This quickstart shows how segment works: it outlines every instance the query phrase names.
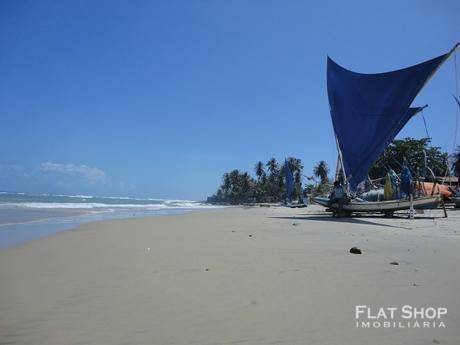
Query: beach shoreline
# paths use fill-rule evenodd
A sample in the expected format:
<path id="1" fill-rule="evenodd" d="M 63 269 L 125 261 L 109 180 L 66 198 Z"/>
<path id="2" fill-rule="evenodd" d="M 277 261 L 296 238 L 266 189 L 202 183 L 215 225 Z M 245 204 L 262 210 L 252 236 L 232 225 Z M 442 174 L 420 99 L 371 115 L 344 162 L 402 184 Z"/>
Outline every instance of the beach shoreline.
<path id="1" fill-rule="evenodd" d="M 159 216 L 220 207 L 206 204 L 202 202 L 189 200 L 121 197 L 82 195 L 47 194 L 39 194 L 20 192 L 0 192 L 0 250 L 5 248 L 59 232 L 72 229 L 82 224 L 94 221 L 140 217 Z"/>
<path id="2" fill-rule="evenodd" d="M 460 250 L 460 212 L 452 211 L 446 220 L 440 210 L 428 211 L 414 220 L 399 218 L 368 217 L 333 219 L 318 206 L 310 206 L 306 209 L 292 209 L 284 207 L 233 207 L 168 216 L 108 220 L 83 224 L 77 228 L 0 251 L 0 274 L 2 287 L 0 291 L 0 338 L 7 343 L 29 344 L 120 343 L 153 344 L 226 344 L 230 343 L 259 344 L 277 343 L 284 344 L 402 343 L 409 344 L 451 344 L 460 339 L 460 302 L 457 295 L 460 279 L 456 273 Z M 355 305 L 378 307 L 426 306 L 447 307 L 446 328 L 390 328 L 358 329 L 355 323 Z M 363 255 L 350 254 L 349 249 L 354 246 L 362 249 Z"/>
<path id="3" fill-rule="evenodd" d="M 15 208 L 9 207 L 0 207 L 0 211 L 2 215 L 0 219 L 0 228 L 3 226 L 18 224 L 34 223 L 48 220 L 57 218 L 76 217 L 84 215 L 93 213 L 95 211 L 90 211 L 86 209 L 62 209 L 57 208 L 43 209 L 36 208 L 38 209 Z"/>
<path id="4" fill-rule="evenodd" d="M 0 251 L 15 246 L 25 244 L 29 242 L 55 235 L 61 232 L 74 230 L 84 224 L 88 224 L 114 220 L 171 216 L 200 211 L 204 209 L 176 208 L 178 209 L 167 209 L 150 211 L 142 210 L 119 210 L 115 211 L 99 210 L 94 209 L 90 211 L 83 209 L 80 210 L 76 209 L 68 210 L 56 209 L 57 212 L 49 216 L 41 210 L 36 210 L 40 217 L 32 220 L 17 220 L 13 222 L 0 224 Z M 0 208 L 0 212 L 4 211 Z"/>

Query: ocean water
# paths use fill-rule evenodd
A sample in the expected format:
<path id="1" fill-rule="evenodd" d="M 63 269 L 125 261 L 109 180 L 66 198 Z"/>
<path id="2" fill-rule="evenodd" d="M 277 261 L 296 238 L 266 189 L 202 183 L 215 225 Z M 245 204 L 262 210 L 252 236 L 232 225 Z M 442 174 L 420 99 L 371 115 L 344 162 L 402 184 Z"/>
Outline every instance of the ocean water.
<path id="1" fill-rule="evenodd" d="M 87 222 L 112 219 L 179 214 L 199 210 L 209 209 L 217 207 L 190 200 L 172 200 L 149 198 L 109 197 L 84 195 L 36 194 L 8 192 L 0 192 L 0 249 L 3 249 L 56 233 L 60 231 L 69 230 Z"/>

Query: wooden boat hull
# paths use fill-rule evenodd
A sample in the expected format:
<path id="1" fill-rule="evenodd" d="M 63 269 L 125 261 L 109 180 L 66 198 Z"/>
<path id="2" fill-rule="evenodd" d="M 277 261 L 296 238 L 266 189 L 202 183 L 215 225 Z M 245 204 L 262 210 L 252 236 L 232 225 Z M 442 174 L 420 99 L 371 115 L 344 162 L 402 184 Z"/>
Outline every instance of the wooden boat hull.
<path id="1" fill-rule="evenodd" d="M 356 201 L 352 200 L 342 206 L 342 210 L 346 212 L 362 212 L 377 213 L 375 212 L 389 213 L 400 210 L 406 210 L 410 208 L 410 201 L 406 199 L 399 199 L 397 200 L 392 200 L 376 202 Z M 422 197 L 414 199 L 413 204 L 415 209 L 420 209 L 433 208 L 437 207 L 440 202 L 440 196 L 438 195 L 432 196 Z M 330 208 L 332 210 L 338 210 L 338 204 L 330 202 L 329 198 L 323 197 L 317 197 L 313 199 L 314 203 Z"/>

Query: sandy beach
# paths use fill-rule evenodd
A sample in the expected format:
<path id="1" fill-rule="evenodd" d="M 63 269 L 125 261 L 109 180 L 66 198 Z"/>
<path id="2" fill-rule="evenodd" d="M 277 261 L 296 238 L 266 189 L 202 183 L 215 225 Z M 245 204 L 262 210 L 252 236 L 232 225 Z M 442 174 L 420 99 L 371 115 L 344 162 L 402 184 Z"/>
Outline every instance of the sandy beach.
<path id="1" fill-rule="evenodd" d="M 278 207 L 232 208 L 171 216 L 97 222 L 83 225 L 76 229 L 0 251 L 0 344 L 302 344 L 458 344 L 460 340 L 460 277 L 458 273 L 460 258 L 460 212 L 450 211 L 448 219 L 441 218 L 441 211 L 428 211 L 415 220 L 368 217 L 349 219 L 331 219 L 319 206 L 306 209 L 291 209 Z M 406 305 L 448 307 L 448 314 L 443 318 L 447 328 L 356 328 L 355 305 L 365 305 L 377 308 Z M 363 250 L 361 255 L 350 254 L 349 249 L 354 246 Z"/>

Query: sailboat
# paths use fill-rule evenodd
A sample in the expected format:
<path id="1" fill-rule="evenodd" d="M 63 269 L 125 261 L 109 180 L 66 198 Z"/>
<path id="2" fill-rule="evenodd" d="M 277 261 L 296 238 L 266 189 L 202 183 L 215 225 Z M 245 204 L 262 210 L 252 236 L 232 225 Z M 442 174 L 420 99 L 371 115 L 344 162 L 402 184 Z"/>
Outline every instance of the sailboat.
<path id="1" fill-rule="evenodd" d="M 371 74 L 358 73 L 345 69 L 328 57 L 327 64 L 327 85 L 330 110 L 336 141 L 339 159 L 339 165 L 344 178 L 344 182 L 347 193 L 350 196 L 340 209 L 337 203 L 331 203 L 330 199 L 325 197 L 316 197 L 312 201 L 330 209 L 335 213 L 340 213 L 348 215 L 354 212 L 379 212 L 390 214 L 395 211 L 412 208 L 430 208 L 438 205 L 441 200 L 439 195 L 432 195 L 416 198 L 412 200 L 405 199 L 371 202 L 367 202 L 355 197 L 358 184 L 365 180 L 372 165 L 411 118 L 423 108 L 411 106 L 412 102 L 429 80 L 458 47 L 458 42 L 448 53 L 410 67 L 390 72 Z"/>

